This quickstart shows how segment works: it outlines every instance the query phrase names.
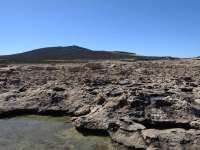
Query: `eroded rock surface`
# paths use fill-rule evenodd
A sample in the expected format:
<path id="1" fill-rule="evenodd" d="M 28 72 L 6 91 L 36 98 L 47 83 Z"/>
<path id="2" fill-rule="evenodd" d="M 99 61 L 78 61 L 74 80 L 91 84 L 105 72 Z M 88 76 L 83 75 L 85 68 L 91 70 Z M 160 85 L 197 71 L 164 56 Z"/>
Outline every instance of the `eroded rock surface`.
<path id="1" fill-rule="evenodd" d="M 148 61 L 126 62 L 101 62 L 77 64 L 37 65 L 0 65 L 0 113 L 1 117 L 9 116 L 27 113 L 45 113 L 53 115 L 58 115 L 67 114 L 73 116 L 73 122 L 77 129 L 84 132 L 109 135 L 113 141 L 124 146 L 129 149 L 140 149 L 155 150 L 159 149 L 168 150 L 181 150 L 185 149 L 196 150 L 200 150 L 200 77 L 200 61 L 196 60 L 178 60 L 174 61 Z"/>

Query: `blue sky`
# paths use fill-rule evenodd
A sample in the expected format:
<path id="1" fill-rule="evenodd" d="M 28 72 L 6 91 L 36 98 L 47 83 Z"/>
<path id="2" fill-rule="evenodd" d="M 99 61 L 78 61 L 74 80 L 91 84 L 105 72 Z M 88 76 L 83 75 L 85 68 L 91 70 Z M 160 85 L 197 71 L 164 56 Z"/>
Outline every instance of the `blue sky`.
<path id="1" fill-rule="evenodd" d="M 144 55 L 158 55 L 189 57 L 200 55 L 200 0 L 0 0 L 0 55 L 20 52 L 42 47 L 51 46 L 57 46 L 78 45 L 89 48 L 99 50 L 121 50 L 133 52 Z"/>

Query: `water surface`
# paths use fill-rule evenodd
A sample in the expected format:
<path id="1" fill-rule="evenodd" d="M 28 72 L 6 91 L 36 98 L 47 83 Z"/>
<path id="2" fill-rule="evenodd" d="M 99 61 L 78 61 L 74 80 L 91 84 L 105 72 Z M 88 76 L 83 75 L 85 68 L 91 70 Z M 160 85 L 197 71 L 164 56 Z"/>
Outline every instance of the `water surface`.
<path id="1" fill-rule="evenodd" d="M 84 136 L 75 130 L 70 121 L 68 117 L 56 117 L 38 116 L 31 115 L 27 116 L 19 117 L 7 119 L 0 119 L 0 150 L 116 150 L 117 148 L 112 145 L 110 138 L 106 137 L 90 136 Z"/>

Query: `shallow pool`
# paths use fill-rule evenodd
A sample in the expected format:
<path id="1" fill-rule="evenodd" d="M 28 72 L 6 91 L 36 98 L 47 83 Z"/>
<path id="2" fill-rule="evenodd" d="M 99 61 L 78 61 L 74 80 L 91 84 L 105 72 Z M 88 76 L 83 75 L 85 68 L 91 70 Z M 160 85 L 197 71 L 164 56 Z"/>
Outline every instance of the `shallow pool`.
<path id="1" fill-rule="evenodd" d="M 106 137 L 90 136 L 84 136 L 75 130 L 70 121 L 69 117 L 56 117 L 40 116 L 31 115 L 27 116 L 19 117 L 7 119 L 0 119 L 0 150 L 115 150 L 119 148 L 113 147 L 110 138 Z"/>

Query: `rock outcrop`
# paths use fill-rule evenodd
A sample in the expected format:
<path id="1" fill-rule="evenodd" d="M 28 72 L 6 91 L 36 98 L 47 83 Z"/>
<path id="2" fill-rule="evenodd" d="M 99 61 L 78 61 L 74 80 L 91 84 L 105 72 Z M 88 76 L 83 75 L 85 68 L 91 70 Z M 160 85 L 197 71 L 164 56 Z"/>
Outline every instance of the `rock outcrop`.
<path id="1" fill-rule="evenodd" d="M 159 149 L 166 150 L 180 150 L 185 149 L 196 150 L 200 150 L 200 80 L 199 76 L 200 64 L 199 60 L 178 60 L 174 61 L 148 61 L 126 62 L 101 62 L 77 64 L 25 65 L 0 65 L 0 117 L 6 117 L 29 113 L 47 114 L 56 115 L 71 115 L 75 127 L 82 133 L 89 134 L 109 135 L 113 141 L 124 146 L 128 149 L 140 149 L 155 150 Z"/>

